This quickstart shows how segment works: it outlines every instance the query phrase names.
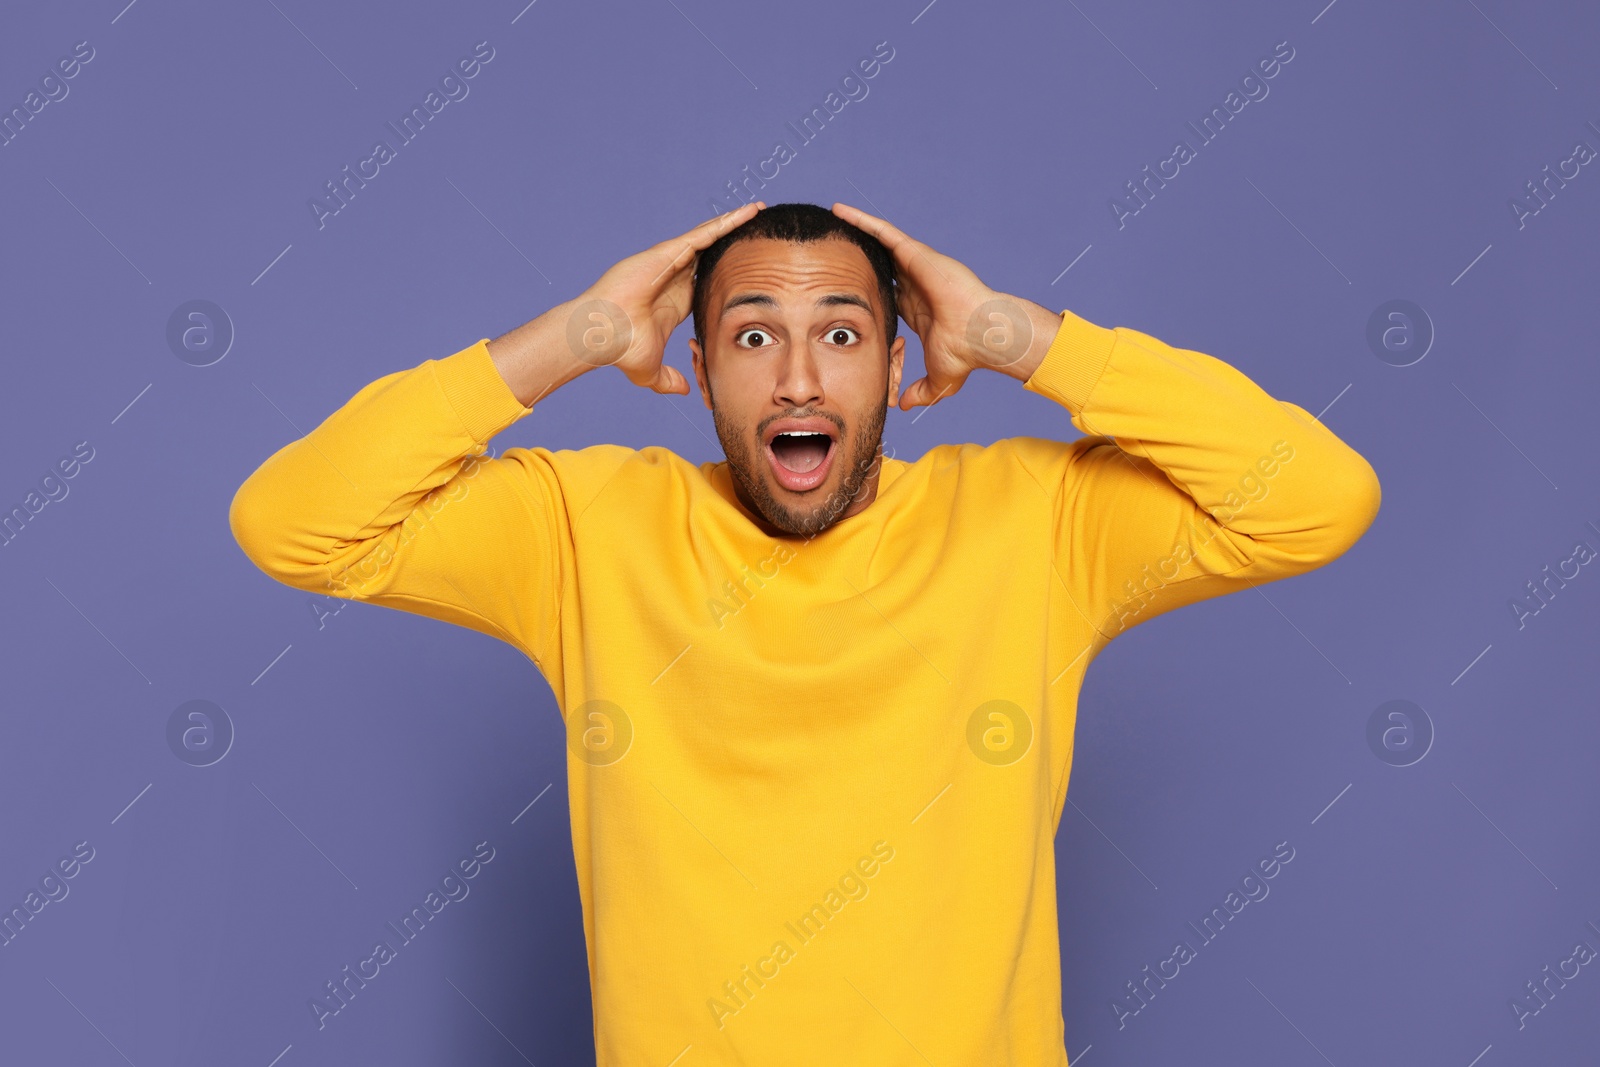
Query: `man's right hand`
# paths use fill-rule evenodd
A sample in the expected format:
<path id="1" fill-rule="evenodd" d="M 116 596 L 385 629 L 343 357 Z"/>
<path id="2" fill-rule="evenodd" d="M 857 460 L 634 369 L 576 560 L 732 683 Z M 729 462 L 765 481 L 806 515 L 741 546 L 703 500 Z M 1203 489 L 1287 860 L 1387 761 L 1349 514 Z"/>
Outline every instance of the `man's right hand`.
<path id="1" fill-rule="evenodd" d="M 571 352 L 585 364 L 617 366 L 634 384 L 662 393 L 688 394 L 690 385 L 680 372 L 663 362 L 665 347 L 672 332 L 690 315 L 694 270 L 699 253 L 722 236 L 755 215 L 765 203 L 757 201 L 708 220 L 679 236 L 659 243 L 614 265 L 569 306 L 566 334 Z"/>
<path id="2" fill-rule="evenodd" d="M 488 350 L 499 372 L 520 402 L 530 406 L 555 389 L 596 367 L 616 365 L 633 383 L 661 393 L 688 394 L 690 385 L 681 373 L 662 362 L 670 334 L 690 314 L 694 272 L 699 253 L 731 229 L 747 221 L 766 204 L 758 200 L 704 222 L 685 233 L 617 262 L 580 296 L 489 342 Z"/>

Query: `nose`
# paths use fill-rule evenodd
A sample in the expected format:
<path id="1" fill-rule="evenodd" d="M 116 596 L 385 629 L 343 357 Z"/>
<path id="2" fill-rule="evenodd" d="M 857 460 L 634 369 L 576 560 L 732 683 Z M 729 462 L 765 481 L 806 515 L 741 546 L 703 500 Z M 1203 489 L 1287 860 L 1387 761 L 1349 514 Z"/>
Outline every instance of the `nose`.
<path id="1" fill-rule="evenodd" d="M 808 344 L 792 345 L 778 364 L 778 375 L 774 385 L 774 401 L 783 406 L 803 408 L 822 403 L 824 398 L 819 365 Z"/>

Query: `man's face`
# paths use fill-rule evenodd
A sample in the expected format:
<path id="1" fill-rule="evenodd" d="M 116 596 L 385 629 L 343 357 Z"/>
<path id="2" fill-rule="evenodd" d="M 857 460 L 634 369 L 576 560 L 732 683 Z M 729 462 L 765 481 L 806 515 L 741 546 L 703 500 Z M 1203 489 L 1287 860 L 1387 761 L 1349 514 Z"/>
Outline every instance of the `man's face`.
<path id="1" fill-rule="evenodd" d="M 705 350 L 691 337 L 695 374 L 715 424 L 737 490 L 745 505 L 781 532 L 808 537 L 865 508 L 875 497 L 880 464 L 876 461 L 887 407 L 898 394 L 905 337 L 898 336 L 886 354 L 883 307 L 874 273 L 864 253 L 850 241 L 836 238 L 800 243 L 753 237 L 731 245 L 716 264 L 707 297 Z"/>

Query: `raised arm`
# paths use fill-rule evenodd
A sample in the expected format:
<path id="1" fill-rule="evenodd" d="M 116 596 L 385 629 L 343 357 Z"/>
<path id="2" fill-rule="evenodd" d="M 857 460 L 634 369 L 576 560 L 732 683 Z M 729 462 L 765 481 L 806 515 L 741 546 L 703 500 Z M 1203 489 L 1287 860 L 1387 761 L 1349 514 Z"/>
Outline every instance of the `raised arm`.
<path id="1" fill-rule="evenodd" d="M 484 340 L 452 355 L 385 376 L 365 386 L 305 437 L 286 444 L 259 466 L 236 491 L 229 510 L 230 529 L 248 558 L 273 579 L 309 592 L 380 604 L 453 622 L 506 640 L 538 661 L 553 639 L 560 592 L 560 544 L 565 521 L 561 492 L 547 452 L 515 449 L 500 458 L 484 458 L 486 441 L 533 409 L 518 400 L 496 368 Z"/>
<path id="2" fill-rule="evenodd" d="M 230 529 L 248 558 L 277 581 L 307 591 L 388 606 L 448 621 L 507 640 L 541 665 L 558 650 L 563 577 L 571 566 L 571 530 L 558 456 L 545 448 L 508 448 L 500 458 L 482 458 L 489 439 L 543 402 L 558 387 L 599 366 L 617 366 L 632 382 L 659 392 L 688 393 L 687 379 L 661 361 L 667 338 L 688 313 L 693 265 L 700 250 L 759 209 L 748 204 L 616 264 L 583 294 L 498 338 L 381 378 L 364 387 L 306 436 L 280 448 L 240 485 L 229 508 Z"/>
<path id="3" fill-rule="evenodd" d="M 1177 606 L 1314 569 L 1337 558 L 1359 539 L 1374 519 L 1382 499 L 1378 478 L 1367 461 L 1300 406 L 1275 399 L 1237 369 L 1210 355 L 1171 346 L 1133 328 L 1101 328 L 1066 310 L 1041 360 L 1025 380 L 1025 388 L 1063 404 L 1085 437 L 1065 446 L 1064 463 L 1041 455 L 1043 469 L 1061 472 L 1055 502 L 1057 568 L 1081 609 L 1106 639 Z M 1059 443 L 1036 442 L 1059 455 Z"/>
<path id="4" fill-rule="evenodd" d="M 1071 443 L 1019 437 L 1009 443 L 1052 500 L 1054 570 L 1080 610 L 1105 640 L 1176 606 L 1313 569 L 1344 553 L 1370 527 L 1381 501 L 1380 483 L 1368 462 L 1301 407 L 1272 397 L 1240 371 L 1213 356 L 1172 346 L 1130 327 L 1103 328 L 1067 311 L 1058 315 L 1032 302 L 989 289 L 964 265 L 911 238 L 884 220 L 838 203 L 835 212 L 878 237 L 893 252 L 899 273 L 901 314 L 923 342 L 926 375 L 902 392 L 901 408 L 937 403 L 957 391 L 974 369 L 991 369 L 1018 379 L 1030 390 L 1062 403 L 1085 436 Z"/>

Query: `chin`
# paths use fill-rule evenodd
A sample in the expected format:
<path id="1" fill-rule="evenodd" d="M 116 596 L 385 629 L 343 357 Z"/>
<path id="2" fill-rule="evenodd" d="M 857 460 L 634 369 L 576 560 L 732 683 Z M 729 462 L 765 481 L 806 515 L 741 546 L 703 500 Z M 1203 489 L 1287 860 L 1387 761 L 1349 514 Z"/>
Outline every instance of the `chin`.
<path id="1" fill-rule="evenodd" d="M 808 493 L 798 494 L 769 484 L 759 501 L 760 512 L 770 524 L 788 534 L 806 537 L 815 537 L 836 522 L 843 509 L 829 509 L 820 497 L 825 499 L 827 486 L 823 485 Z"/>
<path id="2" fill-rule="evenodd" d="M 779 471 L 777 459 L 768 443 L 722 421 L 712 410 L 733 477 L 742 490 L 746 504 L 772 528 L 790 536 L 813 538 L 837 523 L 859 499 L 876 460 L 881 443 L 883 409 L 875 409 L 876 418 L 869 417 L 866 425 L 846 423 L 832 435 L 829 450 L 811 471 L 814 477 Z M 797 489 L 794 484 L 808 486 Z"/>

